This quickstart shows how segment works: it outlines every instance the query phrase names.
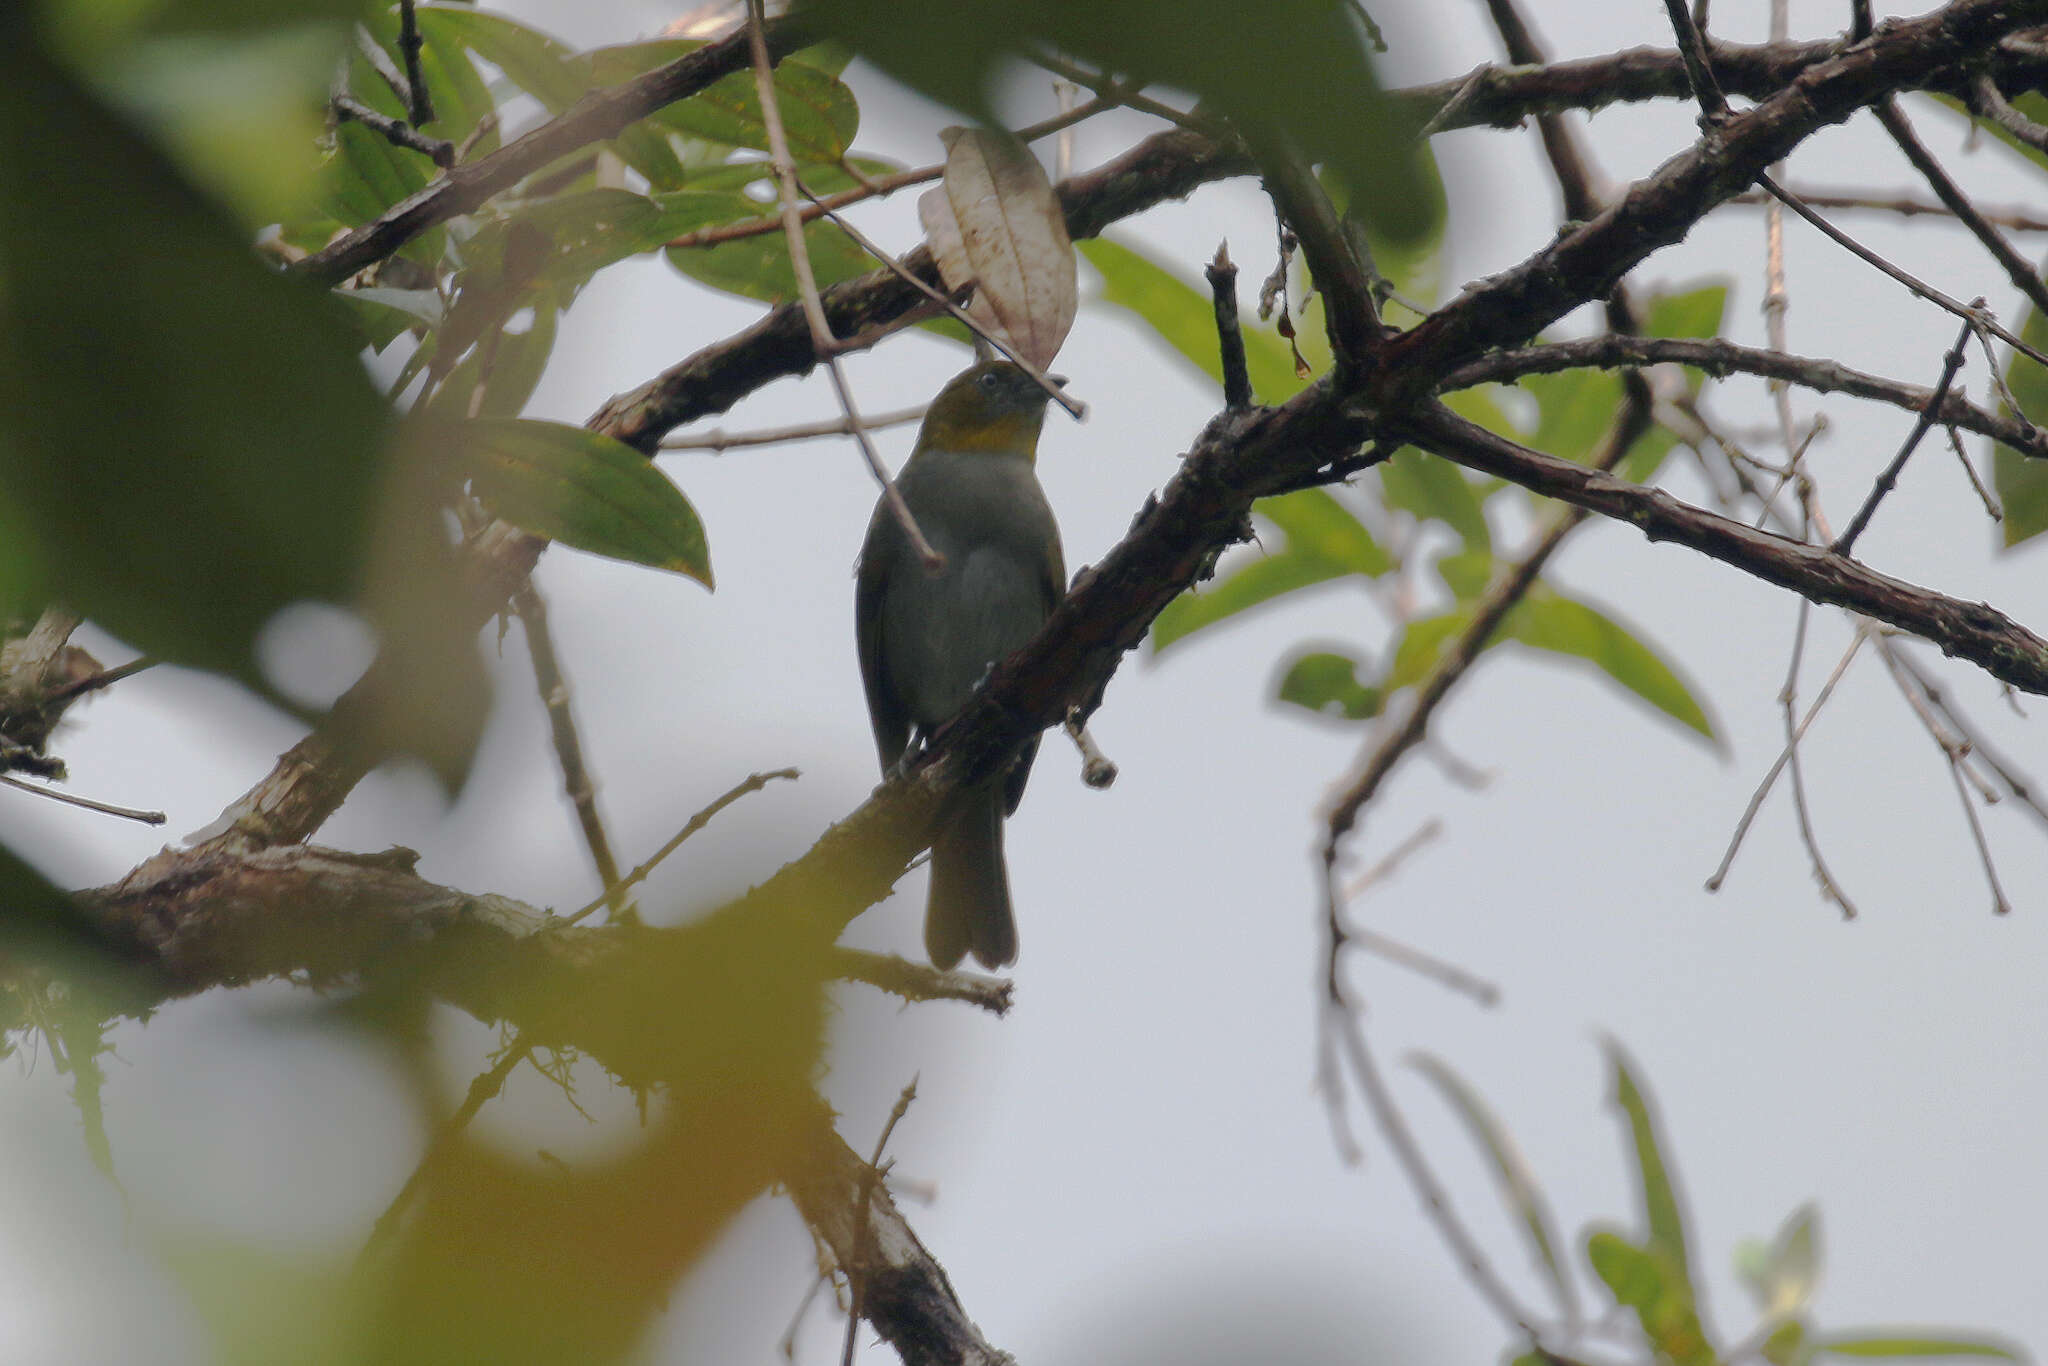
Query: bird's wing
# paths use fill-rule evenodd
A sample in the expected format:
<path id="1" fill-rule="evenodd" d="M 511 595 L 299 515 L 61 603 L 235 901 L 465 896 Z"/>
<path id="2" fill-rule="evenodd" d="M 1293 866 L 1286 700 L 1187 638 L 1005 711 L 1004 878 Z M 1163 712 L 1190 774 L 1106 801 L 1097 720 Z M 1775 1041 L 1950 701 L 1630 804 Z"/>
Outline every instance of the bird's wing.
<path id="1" fill-rule="evenodd" d="M 887 677 L 882 635 L 883 627 L 882 595 L 903 554 L 903 534 L 883 504 L 878 503 L 862 548 L 857 574 L 856 623 L 858 656 L 880 764 L 885 773 L 902 758 L 909 740 L 910 717 L 897 691 Z"/>

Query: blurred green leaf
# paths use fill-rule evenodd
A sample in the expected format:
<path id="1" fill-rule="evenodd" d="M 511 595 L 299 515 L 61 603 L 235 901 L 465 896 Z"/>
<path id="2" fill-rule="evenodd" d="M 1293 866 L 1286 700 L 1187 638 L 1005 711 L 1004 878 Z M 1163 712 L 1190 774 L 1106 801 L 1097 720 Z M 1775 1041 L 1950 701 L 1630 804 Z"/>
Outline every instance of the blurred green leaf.
<path id="1" fill-rule="evenodd" d="M 2004 545 L 2009 548 L 2048 530 L 2048 461 L 2029 457 L 2001 443 L 1993 443 L 1993 484 L 2004 511 L 2002 530 Z M 2039 421 L 2048 416 L 2048 369 L 2016 352 L 2007 361 L 2004 379 L 2015 401 L 2032 420 Z M 2048 323 L 2037 309 L 2029 307 L 2020 333 L 2023 340 L 2038 349 L 2048 348 Z"/>
<path id="2" fill-rule="evenodd" d="M 401 289 L 367 287 L 359 289 L 335 289 L 336 296 L 351 305 L 359 316 L 366 343 L 374 350 L 380 351 L 399 335 L 421 327 L 431 329 L 439 325 L 446 313 L 439 293 L 429 289 Z"/>
<path id="3" fill-rule="evenodd" d="M 562 113 L 596 85 L 590 60 L 549 35 L 497 13 L 466 7 L 420 6 L 417 13 L 421 30 L 449 46 L 464 46 L 505 73 L 510 81 L 540 101 L 553 115 Z M 681 185 L 684 171 L 659 130 L 644 120 L 627 127 L 610 144 L 626 162 L 658 188 Z"/>
<path id="4" fill-rule="evenodd" d="M 1392 240 L 1412 242 L 1435 231 L 1442 214 L 1415 151 L 1417 130 L 1381 95 L 1361 28 L 1350 6 L 1331 0 L 1268 0 L 1255 11 L 1221 0 L 996 0 L 965 7 L 948 0 L 820 0 L 810 11 L 823 27 L 895 77 L 983 122 L 994 122 L 990 101 L 991 78 L 1019 55 L 1041 45 L 1122 75 L 1191 92 L 1234 123 L 1258 146 L 1283 139 L 1299 147 L 1311 161 L 1333 164 L 1349 184 L 1374 188 L 1357 206 L 1366 222 Z"/>
<path id="5" fill-rule="evenodd" d="M 793 56 L 775 67 L 776 98 L 793 159 L 799 164 L 830 165 L 846 154 L 858 130 L 859 108 L 851 90 L 834 74 Z M 729 147 L 769 150 L 754 74 L 745 71 L 723 78 L 688 99 L 672 102 L 651 116 L 651 122 L 671 131 Z M 587 56 L 595 83 L 606 86 L 630 79 L 677 59 L 700 44 L 670 39 L 594 50 Z"/>
<path id="6" fill-rule="evenodd" d="M 1156 655 L 1186 637 L 1254 605 L 1295 590 L 1346 575 L 1346 569 L 1308 556 L 1282 552 L 1257 554 L 1212 583 L 1185 591 L 1162 611 L 1154 622 L 1150 639 Z"/>
<path id="7" fill-rule="evenodd" d="M 2025 1358 L 2016 1350 L 1981 1338 L 1915 1335 L 1879 1329 L 1850 1333 L 1838 1333 L 1815 1337 L 1810 1344 L 1814 1353 L 1865 1358 L 1898 1358 L 1988 1357 L 2018 1362 Z"/>
<path id="8" fill-rule="evenodd" d="M 1687 1277 L 1659 1244 L 1642 1248 L 1611 1232 L 1599 1231 L 1588 1237 L 1587 1256 L 1592 1267 L 1620 1305 L 1634 1311 L 1645 1337 L 1661 1359 L 1679 1366 L 1713 1366 L 1718 1357 L 1706 1339 Z"/>
<path id="9" fill-rule="evenodd" d="M 707 285 L 748 298 L 776 304 L 796 298 L 798 291 L 786 239 L 778 230 L 705 246 L 669 249 L 666 257 L 678 271 Z M 822 219 L 807 224 L 803 233 L 811 265 L 820 288 L 882 268 L 878 262 L 834 224 Z"/>
<path id="10" fill-rule="evenodd" d="M 1635 1156 L 1641 1206 L 1650 1234 L 1645 1248 L 1667 1264 L 1676 1290 L 1682 1290 L 1688 1303 L 1691 1299 L 1687 1236 L 1679 1198 L 1665 1158 L 1651 1102 L 1632 1074 L 1627 1057 L 1615 1039 L 1603 1040 L 1611 1069 L 1614 1101 L 1626 1121 Z"/>
<path id="11" fill-rule="evenodd" d="M 1357 574 L 1374 578 L 1391 570 L 1395 565 L 1355 514 L 1326 489 L 1310 488 L 1259 500 L 1252 510 L 1284 532 L 1290 552 L 1299 552 Z"/>
<path id="12" fill-rule="evenodd" d="M 1427 309 L 1435 304 L 1440 288 L 1441 251 L 1447 202 L 1433 148 L 1425 143 L 1416 149 L 1416 170 L 1435 223 L 1428 231 L 1406 239 L 1387 234 L 1367 215 L 1362 215 L 1373 267 L 1394 293 Z M 1346 212 L 1352 198 L 1342 176 L 1326 169 L 1320 179 L 1340 214 Z"/>
<path id="13" fill-rule="evenodd" d="M 1138 249 L 1106 238 L 1077 241 L 1076 248 L 1102 275 L 1104 284 L 1099 301 L 1135 313 L 1170 347 L 1220 388 L 1223 379 L 1212 295 L 1204 288 L 1198 288 Z M 1240 299 L 1248 374 L 1257 400 L 1279 404 L 1305 387 L 1306 381 L 1298 378 L 1286 342 L 1270 329 L 1251 323 L 1250 300 Z"/>
<path id="14" fill-rule="evenodd" d="M 1286 539 L 1285 547 L 1247 560 L 1211 585 L 1184 593 L 1164 610 L 1153 624 L 1152 643 L 1156 654 L 1190 634 L 1256 604 L 1309 585 L 1354 573 L 1374 578 L 1394 566 L 1359 520 L 1325 489 L 1309 489 L 1258 501 L 1253 512 L 1277 527 Z"/>
<path id="15" fill-rule="evenodd" d="M 1286 666 L 1276 689 L 1277 699 L 1322 715 L 1335 715 L 1347 720 L 1367 720 L 1379 715 L 1383 707 L 1383 693 L 1359 681 L 1359 661 L 1345 654 L 1318 650 L 1298 655 Z"/>
<path id="16" fill-rule="evenodd" d="M 1811 1358 L 1811 1350 L 1807 1342 L 1807 1326 L 1802 1319 L 1793 1316 L 1778 1324 L 1768 1335 L 1759 1350 L 1760 1355 L 1773 1366 L 1802 1366 Z"/>
<path id="17" fill-rule="evenodd" d="M 1818 1241 L 1818 1209 L 1810 1202 L 1793 1211 L 1770 1244 L 1747 1242 L 1737 1249 L 1737 1271 L 1756 1300 L 1761 1313 L 1768 1319 L 1783 1318 L 1803 1308 L 1816 1290 L 1820 1268 Z"/>
<path id="18" fill-rule="evenodd" d="M 0 103 L 0 261 L 5 261 L 7 323 L 0 347 L 0 493 L 38 545 L 37 576 L 97 622 L 145 651 L 256 681 L 252 640 L 274 611 L 302 597 L 345 601 L 357 585 L 382 476 L 386 410 L 359 363 L 355 333 L 325 292 L 282 277 L 253 258 L 244 234 L 151 146 L 24 41 L 0 45 L 0 76 L 14 97 Z"/>
<path id="19" fill-rule="evenodd" d="M 1704 339 L 1718 336 L 1724 318 L 1729 285 L 1719 281 L 1676 292 L 1660 292 L 1649 298 L 1646 312 L 1647 334 L 1660 337 Z"/>
<path id="20" fill-rule="evenodd" d="M 541 101 L 551 113 L 559 113 L 585 94 L 592 84 L 588 65 L 579 61 L 574 50 L 553 37 L 499 13 L 460 5 L 419 5 L 416 16 L 422 33 L 462 46 L 499 69 L 512 83 Z"/>
<path id="21" fill-rule="evenodd" d="M 1630 693 L 1710 740 L 1716 736 L 1707 713 L 1672 667 L 1627 629 L 1588 604 L 1562 596 L 1547 585 L 1538 583 L 1510 610 L 1483 649 L 1507 638 L 1540 650 L 1589 660 Z M 1383 686 L 1390 692 L 1419 682 L 1435 668 L 1450 640 L 1463 634 L 1477 618 L 1477 603 L 1467 596 L 1450 612 L 1407 622 Z M 1446 557 L 1437 564 L 1456 591 L 1484 588 L 1475 556 Z"/>
<path id="22" fill-rule="evenodd" d="M 1537 585 L 1510 615 L 1508 630 L 1514 639 L 1532 647 L 1582 658 L 1594 664 L 1624 689 L 1708 739 L 1716 738 L 1714 728 L 1705 711 L 1676 672 L 1628 629 L 1588 604 L 1562 596 L 1545 585 Z"/>
<path id="23" fill-rule="evenodd" d="M 494 514 L 535 533 L 588 552 L 683 573 L 710 587 L 713 583 L 704 530 L 690 502 L 645 456 L 616 440 L 581 427 L 533 420 L 481 419 L 457 427 L 464 468 Z"/>
<path id="24" fill-rule="evenodd" d="M 1560 1308 L 1568 1319 L 1578 1319 L 1578 1302 L 1557 1250 L 1561 1242 L 1556 1232 L 1550 1210 L 1526 1162 L 1503 1125 L 1478 1093 L 1444 1061 L 1426 1052 L 1410 1053 L 1408 1061 L 1429 1079 L 1464 1124 L 1471 1137 L 1490 1159 L 1497 1188 L 1511 1212 L 1516 1215 L 1528 1244 L 1545 1276 Z"/>
<path id="25" fill-rule="evenodd" d="M 545 369 L 556 339 L 558 314 L 553 304 L 544 301 L 532 309 L 532 322 L 523 330 L 502 329 L 491 332 L 455 366 L 434 392 L 424 411 L 434 417 L 456 419 L 467 417 L 479 381 L 484 389 L 475 415 L 488 418 L 516 418 L 523 411 Z"/>
<path id="26" fill-rule="evenodd" d="M 1526 443 L 1537 449 L 1577 463 L 1587 463 L 1600 440 L 1612 424 L 1623 397 L 1623 384 L 1618 374 L 1589 368 L 1526 376 L 1519 385 L 1538 402 L 1540 421 Z"/>
<path id="27" fill-rule="evenodd" d="M 1463 472 L 1450 462 L 1406 446 L 1378 466 L 1385 503 L 1423 519 L 1442 521 L 1456 531 L 1471 549 L 1491 549 L 1490 534 L 1478 494 Z"/>
<path id="28" fill-rule="evenodd" d="M 478 280 L 497 279 L 516 272 L 522 289 L 540 287 L 572 294 L 600 269 L 628 257 L 657 250 L 684 232 L 759 217 L 759 206 L 740 192 L 675 191 L 649 196 L 621 189 L 600 188 L 568 193 L 520 205 L 507 214 L 486 220 L 464 247 L 465 257 Z M 514 257 L 532 258 L 515 270 Z"/>
<path id="29" fill-rule="evenodd" d="M 1491 582 L 1496 568 L 1496 562 L 1491 552 L 1485 549 L 1465 549 L 1443 554 L 1436 559 L 1434 567 L 1456 599 L 1463 601 L 1479 597 Z"/>

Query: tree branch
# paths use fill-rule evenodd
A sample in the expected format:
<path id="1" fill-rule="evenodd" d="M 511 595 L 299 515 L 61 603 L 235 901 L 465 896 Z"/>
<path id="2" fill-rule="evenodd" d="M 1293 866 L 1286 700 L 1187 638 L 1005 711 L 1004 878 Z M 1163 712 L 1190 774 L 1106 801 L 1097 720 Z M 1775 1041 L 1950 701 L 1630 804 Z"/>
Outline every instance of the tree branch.
<path id="1" fill-rule="evenodd" d="M 1516 444 L 1439 408 L 1421 410 L 1401 424 L 1400 437 L 1466 466 L 1502 477 L 1532 490 L 1637 526 L 1649 539 L 1677 542 L 1817 603 L 1847 607 L 1920 636 L 2025 692 L 2048 694 L 2048 643 L 1990 606 L 1950 598 L 1872 570 L 1817 546 L 1768 533 L 1682 502 L 1661 490 L 1646 488 Z"/>
<path id="2" fill-rule="evenodd" d="M 1828 359 L 1804 357 L 1722 341 L 1607 335 L 1493 352 L 1446 375 L 1440 390 L 1448 392 L 1488 382 L 1511 383 L 1523 376 L 1586 366 L 1608 369 L 1675 363 L 1692 366 L 1720 379 L 1737 372 L 1794 383 L 1820 392 L 1837 392 L 1890 404 L 1918 414 L 1934 395 L 1930 388 L 1866 374 Z M 1951 388 L 1935 420 L 1991 437 L 2028 456 L 2048 459 L 2048 433 L 2016 415 L 1989 412 Z"/>
<path id="3" fill-rule="evenodd" d="M 588 94 L 567 111 L 486 157 L 455 168 L 367 224 L 352 230 L 293 266 L 292 272 L 327 285 L 335 284 L 389 256 L 424 230 L 472 210 L 545 165 L 584 146 L 612 138 L 628 126 L 667 105 L 690 96 L 748 65 L 748 46 L 744 31 L 703 46 L 643 76 Z M 770 52 L 777 61 L 805 45 L 811 37 L 796 19 L 783 18 L 768 26 Z"/>

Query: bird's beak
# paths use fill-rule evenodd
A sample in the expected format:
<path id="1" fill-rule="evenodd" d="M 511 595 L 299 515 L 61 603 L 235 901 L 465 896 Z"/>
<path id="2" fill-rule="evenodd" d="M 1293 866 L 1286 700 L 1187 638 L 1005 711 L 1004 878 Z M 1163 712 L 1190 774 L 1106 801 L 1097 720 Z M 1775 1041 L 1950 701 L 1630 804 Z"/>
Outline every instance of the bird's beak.
<path id="1" fill-rule="evenodd" d="M 1048 374 L 1046 377 L 1053 385 L 1064 390 L 1069 381 L 1065 376 L 1053 374 Z"/>

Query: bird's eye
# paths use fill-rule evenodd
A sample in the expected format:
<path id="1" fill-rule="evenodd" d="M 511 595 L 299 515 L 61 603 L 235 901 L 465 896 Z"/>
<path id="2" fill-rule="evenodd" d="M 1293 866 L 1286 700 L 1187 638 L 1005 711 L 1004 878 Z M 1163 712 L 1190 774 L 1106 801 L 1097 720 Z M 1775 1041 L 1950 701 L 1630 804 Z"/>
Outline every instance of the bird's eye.
<path id="1" fill-rule="evenodd" d="M 979 378 L 979 384 L 983 389 L 993 392 L 1000 387 L 1001 378 L 998 372 L 992 370 L 983 373 Z"/>

